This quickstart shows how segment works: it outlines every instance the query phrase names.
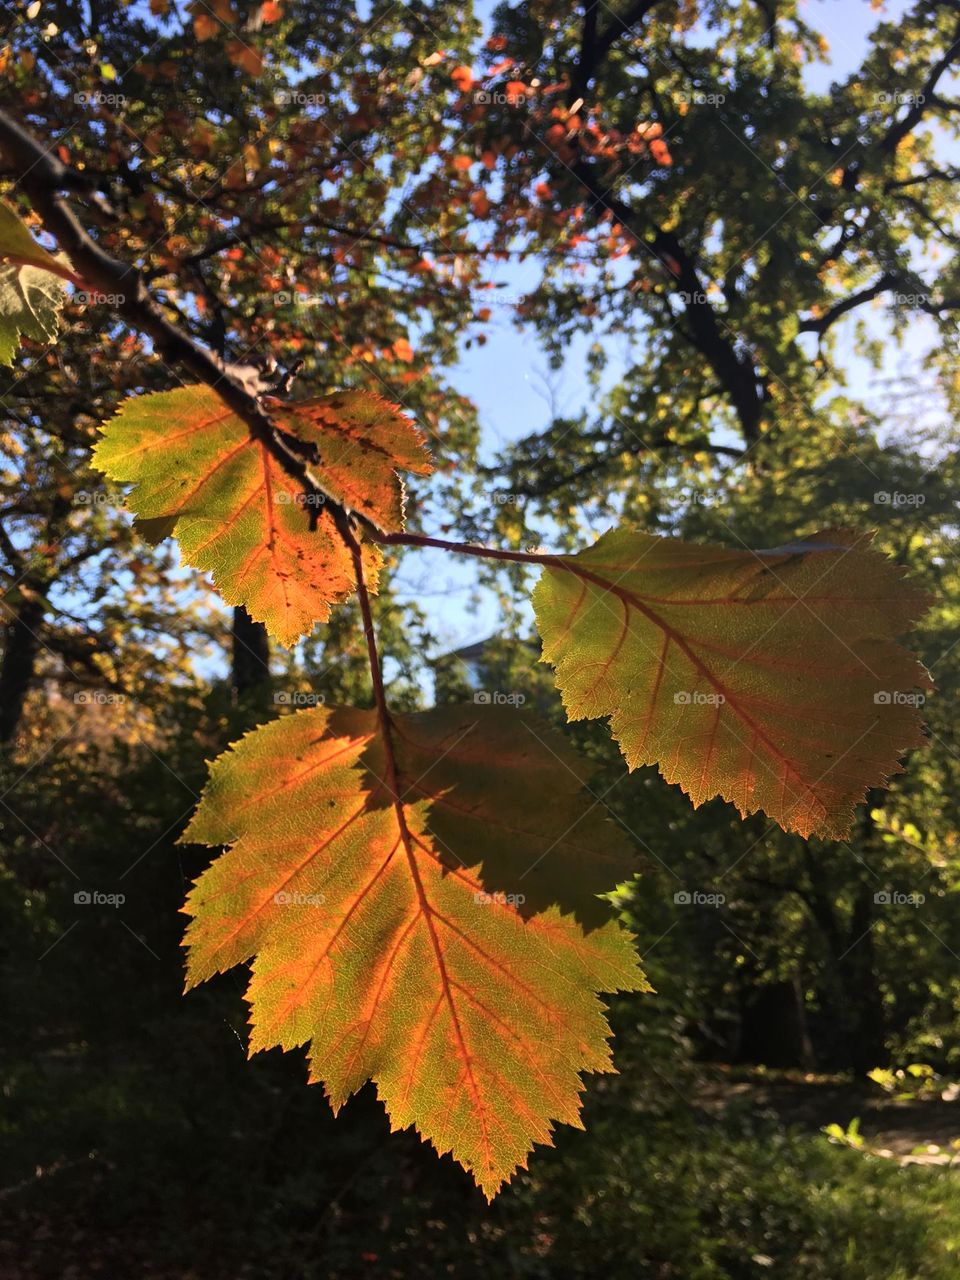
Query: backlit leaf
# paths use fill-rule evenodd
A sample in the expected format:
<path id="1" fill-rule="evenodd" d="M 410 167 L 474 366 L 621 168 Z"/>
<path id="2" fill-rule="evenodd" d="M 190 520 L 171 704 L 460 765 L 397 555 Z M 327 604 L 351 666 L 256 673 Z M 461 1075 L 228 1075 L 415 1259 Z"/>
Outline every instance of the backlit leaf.
<path id="1" fill-rule="evenodd" d="M 392 404 L 374 393 L 346 390 L 331 396 L 307 400 L 282 406 L 274 402 L 284 426 L 302 439 L 319 441 L 325 488 L 336 500 L 367 517 L 385 531 L 400 531 L 404 526 L 404 489 L 396 469 L 426 475 L 433 469 L 420 431 Z"/>
<path id="2" fill-rule="evenodd" d="M 311 530 L 302 492 L 264 445 L 251 439 L 247 426 L 207 387 L 188 387 L 129 399 L 105 427 L 93 461 L 113 480 L 135 483 L 128 502 L 149 539 L 175 531 L 185 562 L 212 574 L 217 589 L 229 604 L 242 604 L 284 644 L 290 645 L 329 615 L 330 605 L 349 596 L 354 587 L 352 562 L 329 513 L 318 507 L 316 528 Z M 368 392 L 343 392 L 334 396 L 287 405 L 272 401 L 269 410 L 279 426 L 319 452 L 315 470 L 332 496 L 358 509 L 386 531 L 403 527 L 403 488 L 395 467 L 426 473 L 431 467 L 418 430 L 395 406 Z M 375 546 L 365 546 L 369 585 L 374 585 L 381 557 Z"/>
<path id="3" fill-rule="evenodd" d="M 923 612 L 925 600 L 893 563 L 867 548 L 869 537 L 829 532 L 797 545 L 759 552 L 700 547 L 625 530 L 614 530 L 579 555 L 558 557 L 564 568 L 546 567 L 533 595 L 545 660 L 553 664 L 569 719 L 606 716 L 630 767 L 657 763 L 667 781 L 679 783 L 696 805 L 719 794 L 744 814 L 763 810 L 784 828 L 825 837 L 844 836 L 852 822 L 855 803 L 897 769 L 901 752 L 921 742 L 915 687 L 930 682 L 919 662 L 894 640 Z"/>
<path id="4" fill-rule="evenodd" d="M 72 277 L 69 267 L 42 248 L 35 240 L 15 212 L 5 204 L 0 203 L 0 364 L 12 365 L 21 335 L 39 341 L 50 341 L 56 337 L 59 311 L 64 298 L 63 279 Z"/>
<path id="5" fill-rule="evenodd" d="M 387 783 L 390 768 L 375 712 L 324 708 L 298 712 L 253 731 L 220 757 L 183 841 L 230 846 L 198 880 L 187 901 L 188 986 L 255 956 L 247 997 L 251 1006 L 251 1050 L 310 1044 L 310 1079 L 323 1082 L 334 1109 L 372 1078 L 396 1130 L 411 1124 L 442 1153 L 451 1151 L 490 1197 L 525 1159 L 535 1142 L 549 1143 L 554 1120 L 579 1126 L 581 1071 L 611 1071 L 607 1023 L 596 991 L 647 989 L 628 935 L 599 896 L 630 875 L 629 847 L 600 804 L 581 788 L 585 768 L 556 733 L 513 709 L 471 705 L 392 718 L 399 804 Z"/>

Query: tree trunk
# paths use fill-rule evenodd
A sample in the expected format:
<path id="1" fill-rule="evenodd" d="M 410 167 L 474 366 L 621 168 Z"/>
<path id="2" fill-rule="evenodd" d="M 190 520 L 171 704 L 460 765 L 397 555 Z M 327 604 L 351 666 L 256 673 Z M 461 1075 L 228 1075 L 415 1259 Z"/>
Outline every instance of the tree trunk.
<path id="1" fill-rule="evenodd" d="M 240 698 L 267 690 L 270 678 L 270 651 L 268 634 L 263 624 L 253 620 L 242 605 L 233 609 L 231 683 L 236 696 Z"/>
<path id="2" fill-rule="evenodd" d="M 26 696 L 33 678 L 36 659 L 40 648 L 39 631 L 43 621 L 44 605 L 40 599 L 31 595 L 22 602 L 15 617 L 5 627 L 3 656 L 0 662 L 0 744 L 9 744 L 16 734 L 21 720 Z"/>
<path id="3" fill-rule="evenodd" d="M 743 1061 L 779 1068 L 801 1068 L 808 1071 L 814 1068 L 814 1055 L 808 1028 L 800 976 L 795 972 L 787 980 L 763 985 L 741 994 L 741 1036 L 738 1058 Z"/>
<path id="4" fill-rule="evenodd" d="M 852 1067 L 859 1076 L 874 1068 L 886 1064 L 885 1023 L 882 996 L 876 972 L 872 927 L 874 914 L 872 886 L 863 882 L 858 890 L 850 926 L 851 947 L 839 963 L 839 971 L 850 1029 L 850 1058 Z"/>

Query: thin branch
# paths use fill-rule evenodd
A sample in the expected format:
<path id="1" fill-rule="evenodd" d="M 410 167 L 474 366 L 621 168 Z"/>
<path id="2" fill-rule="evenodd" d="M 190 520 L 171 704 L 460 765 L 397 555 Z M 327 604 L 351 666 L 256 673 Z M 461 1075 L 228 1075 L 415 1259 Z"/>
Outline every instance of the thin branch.
<path id="1" fill-rule="evenodd" d="M 305 461 L 291 450 L 283 434 L 262 408 L 259 401 L 225 363 L 168 320 L 147 289 L 140 270 L 108 255 L 84 228 L 59 191 L 79 189 L 72 171 L 44 148 L 4 112 L 0 111 L 0 147 L 11 157 L 20 174 L 19 182 L 48 231 L 54 235 L 86 282 L 104 294 L 118 297 L 114 310 L 136 328 L 150 337 L 164 359 L 182 364 L 198 380 L 212 389 L 246 424 L 252 434 L 307 494 L 323 501 L 329 509 L 340 505 L 325 492 Z"/>

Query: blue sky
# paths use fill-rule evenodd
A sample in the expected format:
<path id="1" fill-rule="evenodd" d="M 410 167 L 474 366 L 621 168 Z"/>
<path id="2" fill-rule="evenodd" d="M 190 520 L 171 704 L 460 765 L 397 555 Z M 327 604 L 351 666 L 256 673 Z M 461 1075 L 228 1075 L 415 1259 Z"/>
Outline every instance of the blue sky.
<path id="1" fill-rule="evenodd" d="M 486 346 L 463 349 L 450 381 L 477 404 L 483 432 L 483 456 L 491 464 L 505 444 L 549 424 L 551 414 L 544 390 L 550 385 L 559 415 L 574 417 L 586 409 L 595 395 L 582 374 L 590 336 L 571 341 L 562 371 L 552 372 L 533 332 L 514 328 L 506 307 L 485 326 Z M 490 635 L 500 627 L 498 607 L 492 593 L 476 589 L 475 565 L 441 553 L 413 552 L 405 560 L 401 578 L 410 585 L 408 597 L 429 607 L 442 648 L 458 648 Z M 801 7 L 807 22 L 825 35 L 830 47 L 828 61 L 807 67 L 804 78 L 811 89 L 820 93 L 860 65 L 868 49 L 869 34 L 880 20 L 895 20 L 909 7 L 908 0 L 889 0 L 879 12 L 866 0 L 807 0 Z M 850 394 L 874 405 L 882 403 L 882 379 L 915 366 L 933 339 L 933 325 L 920 318 L 902 338 L 902 350 L 890 344 L 890 361 L 879 375 L 854 353 L 854 317 L 836 326 L 837 362 L 848 373 Z M 537 281 L 536 268 L 501 263 L 496 276 L 504 295 L 521 295 Z M 479 13 L 488 25 L 492 3 L 481 3 Z M 613 359 L 607 381 L 614 379 L 622 365 Z M 889 341 L 893 335 L 877 321 L 870 322 Z"/>

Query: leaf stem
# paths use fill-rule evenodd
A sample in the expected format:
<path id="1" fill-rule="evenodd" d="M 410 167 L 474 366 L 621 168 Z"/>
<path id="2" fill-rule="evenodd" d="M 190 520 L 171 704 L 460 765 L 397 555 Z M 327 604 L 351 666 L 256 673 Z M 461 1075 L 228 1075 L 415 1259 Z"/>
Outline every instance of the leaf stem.
<path id="1" fill-rule="evenodd" d="M 572 567 L 566 557 L 551 552 L 524 552 L 488 547 L 481 544 L 453 541 L 425 535 L 405 533 L 384 533 L 364 522 L 373 540 L 382 545 L 433 548 L 475 557 L 494 560 L 545 565 L 570 571 Z"/>
<path id="2" fill-rule="evenodd" d="M 334 517 L 340 534 L 351 553 L 363 626 L 366 642 L 375 704 L 384 741 L 388 772 L 388 782 L 399 806 L 399 793 L 396 786 L 396 774 L 390 735 L 391 720 L 386 698 L 369 595 L 365 580 L 361 545 L 348 521 Z"/>

